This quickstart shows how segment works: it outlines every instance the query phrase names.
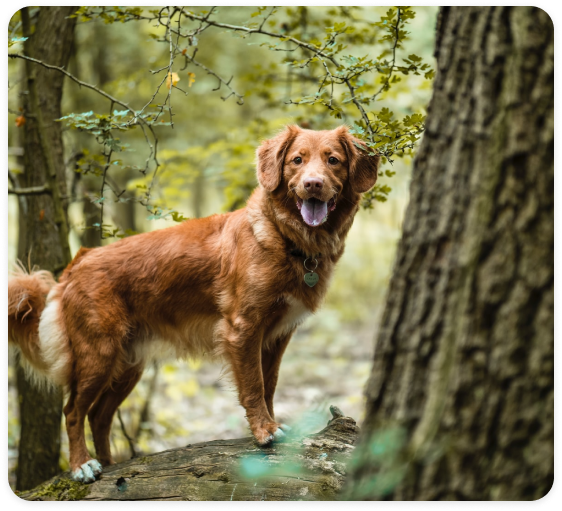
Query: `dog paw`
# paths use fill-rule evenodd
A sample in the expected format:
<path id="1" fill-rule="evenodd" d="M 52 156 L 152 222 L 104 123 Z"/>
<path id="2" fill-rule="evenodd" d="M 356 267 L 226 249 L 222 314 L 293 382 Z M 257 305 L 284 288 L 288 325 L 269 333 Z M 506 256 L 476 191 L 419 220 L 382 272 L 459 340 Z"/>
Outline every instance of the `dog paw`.
<path id="1" fill-rule="evenodd" d="M 291 427 L 285 424 L 279 424 L 277 429 L 273 435 L 276 440 L 282 439 L 283 438 L 291 431 Z"/>
<path id="2" fill-rule="evenodd" d="M 254 435 L 259 445 L 264 446 L 269 444 L 275 441 L 279 441 L 283 439 L 291 428 L 284 424 L 271 423 L 273 424 L 267 424 L 263 427 L 259 428 L 255 431 L 254 430 Z"/>
<path id="3" fill-rule="evenodd" d="M 97 476 L 99 476 L 102 472 L 102 467 L 100 463 L 95 459 L 91 459 L 83 464 L 78 468 L 72 471 L 72 479 L 79 482 L 84 483 L 91 483 L 95 481 Z"/>

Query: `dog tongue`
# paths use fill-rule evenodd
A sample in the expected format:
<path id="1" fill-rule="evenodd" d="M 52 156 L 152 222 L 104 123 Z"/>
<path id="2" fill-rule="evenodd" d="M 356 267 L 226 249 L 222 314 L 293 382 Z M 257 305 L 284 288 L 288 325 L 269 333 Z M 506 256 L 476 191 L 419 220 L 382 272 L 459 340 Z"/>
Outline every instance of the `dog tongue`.
<path id="1" fill-rule="evenodd" d="M 307 200 L 303 200 L 301 211 L 301 215 L 306 223 L 311 226 L 316 226 L 320 224 L 326 218 L 327 214 L 327 203 L 314 198 Z"/>

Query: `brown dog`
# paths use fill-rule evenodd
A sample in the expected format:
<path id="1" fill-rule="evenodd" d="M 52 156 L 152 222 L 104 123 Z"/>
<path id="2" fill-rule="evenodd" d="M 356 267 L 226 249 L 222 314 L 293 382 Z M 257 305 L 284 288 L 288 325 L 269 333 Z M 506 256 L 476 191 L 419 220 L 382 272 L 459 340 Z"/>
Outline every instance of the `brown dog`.
<path id="1" fill-rule="evenodd" d="M 282 355 L 297 325 L 318 308 L 326 292 L 332 271 L 344 251 L 344 241 L 358 209 L 360 194 L 371 188 L 376 182 L 379 156 L 370 156 L 344 126 L 332 131 L 312 131 L 289 125 L 281 134 L 259 146 L 257 172 L 260 185 L 249 199 L 246 208 L 230 213 L 187 221 L 176 226 L 123 239 L 103 248 L 81 249 L 56 284 L 49 272 L 16 273 L 9 282 L 9 337 L 33 369 L 66 389 L 70 395 L 65 410 L 73 478 L 91 483 L 101 471 L 101 466 L 113 463 L 108 439 L 113 415 L 141 377 L 146 360 L 170 348 L 178 358 L 210 351 L 223 356 L 230 366 L 251 430 L 261 446 L 282 435 L 284 426 L 274 420 L 273 399 Z M 88 414 L 99 463 L 88 455 L 84 435 L 84 420 Z"/>

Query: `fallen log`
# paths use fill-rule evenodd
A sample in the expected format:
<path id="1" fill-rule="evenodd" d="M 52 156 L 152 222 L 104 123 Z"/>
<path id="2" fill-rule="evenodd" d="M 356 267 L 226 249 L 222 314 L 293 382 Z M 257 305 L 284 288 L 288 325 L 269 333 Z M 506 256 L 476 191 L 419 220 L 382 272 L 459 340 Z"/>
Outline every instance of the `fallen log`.
<path id="1" fill-rule="evenodd" d="M 72 481 L 68 471 L 31 490 L 17 493 L 23 500 L 166 500 L 222 501 L 277 500 L 335 500 L 344 482 L 346 470 L 359 430 L 354 419 L 344 416 L 337 407 L 331 406 L 332 417 L 326 428 L 318 433 L 306 436 L 290 434 L 282 441 L 267 447 L 259 447 L 252 438 L 204 442 L 137 458 L 105 468 L 99 480 L 89 485 Z"/>

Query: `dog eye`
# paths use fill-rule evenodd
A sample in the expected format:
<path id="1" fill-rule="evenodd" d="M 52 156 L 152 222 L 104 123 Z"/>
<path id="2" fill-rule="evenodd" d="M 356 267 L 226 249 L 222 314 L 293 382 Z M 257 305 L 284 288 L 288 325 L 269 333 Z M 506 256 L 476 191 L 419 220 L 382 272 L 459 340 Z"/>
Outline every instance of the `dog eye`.
<path id="1" fill-rule="evenodd" d="M 293 162 L 296 164 L 300 164 L 302 163 L 302 159 L 301 157 L 298 157 L 294 158 Z"/>
<path id="2" fill-rule="evenodd" d="M 337 164 L 338 162 L 339 164 L 339 160 L 338 159 L 334 157 L 330 157 L 328 160 L 329 163 L 333 165 Z"/>

